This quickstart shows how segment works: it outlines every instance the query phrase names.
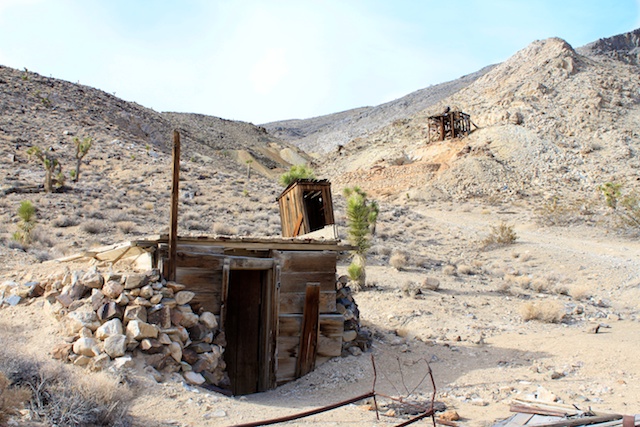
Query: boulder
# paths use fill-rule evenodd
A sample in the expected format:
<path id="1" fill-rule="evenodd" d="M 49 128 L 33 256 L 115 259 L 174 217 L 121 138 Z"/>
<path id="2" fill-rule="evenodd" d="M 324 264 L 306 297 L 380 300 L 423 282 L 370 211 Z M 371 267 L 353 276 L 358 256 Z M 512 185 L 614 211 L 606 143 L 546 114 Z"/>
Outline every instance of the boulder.
<path id="1" fill-rule="evenodd" d="M 180 362 L 182 359 L 182 349 L 181 345 L 177 342 L 171 342 L 171 344 L 169 344 L 169 347 L 170 353 L 172 357 L 176 362 Z"/>
<path id="2" fill-rule="evenodd" d="M 135 366 L 135 364 L 131 356 L 129 356 L 125 355 L 125 356 L 114 358 L 112 366 L 116 369 L 131 368 Z"/>
<path id="3" fill-rule="evenodd" d="M 98 330 L 96 329 L 100 326 L 100 322 L 97 317 L 95 311 L 74 311 L 69 313 L 66 317 L 67 319 L 69 332 L 76 333 L 84 327 L 86 327 L 93 331 Z"/>
<path id="4" fill-rule="evenodd" d="M 212 371 L 218 366 L 219 358 L 220 360 L 220 355 L 216 353 L 210 352 L 206 352 L 208 353 L 203 353 L 199 355 L 197 362 L 193 366 L 193 371 L 200 373 L 204 371 Z"/>
<path id="5" fill-rule="evenodd" d="M 111 359 L 107 354 L 103 353 L 101 353 L 92 359 L 89 365 L 90 369 L 94 371 L 100 371 L 104 370 L 108 367 L 111 360 Z"/>
<path id="6" fill-rule="evenodd" d="M 204 384 L 206 380 L 205 379 L 201 374 L 191 371 L 187 372 L 186 371 L 183 375 L 187 383 L 194 385 L 200 385 Z"/>
<path id="7" fill-rule="evenodd" d="M 138 295 L 142 298 L 146 299 L 150 299 L 154 294 L 153 289 L 151 285 L 146 285 L 140 289 L 140 294 Z"/>
<path id="8" fill-rule="evenodd" d="M 37 282 L 29 282 L 25 285 L 30 287 L 28 291 L 27 296 L 27 297 L 31 298 L 35 298 L 39 297 L 43 295 L 45 291 L 45 288 L 41 283 Z"/>
<path id="9" fill-rule="evenodd" d="M 123 316 L 123 308 L 114 301 L 110 301 L 103 304 L 96 312 L 99 319 L 104 322 L 113 319 L 121 319 Z"/>
<path id="10" fill-rule="evenodd" d="M 192 327 L 188 328 L 189 336 L 190 337 L 192 341 L 199 341 L 203 340 L 210 331 L 211 330 L 201 323 L 197 323 Z"/>
<path id="11" fill-rule="evenodd" d="M 104 280 L 101 274 L 98 273 L 97 269 L 91 269 L 82 276 L 80 280 L 84 286 L 91 288 L 97 289 L 101 289 L 104 283 Z"/>
<path id="12" fill-rule="evenodd" d="M 99 344 L 97 340 L 93 338 L 83 338 L 78 339 L 73 345 L 73 352 L 76 354 L 89 357 L 94 357 L 100 354 Z"/>
<path id="13" fill-rule="evenodd" d="M 114 300 L 118 298 L 122 293 L 125 287 L 118 281 L 111 280 L 106 283 L 102 288 L 102 292 L 106 297 Z"/>
<path id="14" fill-rule="evenodd" d="M 139 341 L 146 338 L 157 338 L 159 331 L 157 326 L 146 323 L 135 319 L 128 322 L 126 329 L 127 335 Z"/>
<path id="15" fill-rule="evenodd" d="M 100 291 L 96 289 L 92 289 L 91 298 L 91 305 L 93 310 L 96 311 L 100 309 L 104 303 L 105 303 L 106 299 L 103 293 Z"/>
<path id="16" fill-rule="evenodd" d="M 130 290 L 140 288 L 147 284 L 149 280 L 149 276 L 145 274 L 131 274 L 126 277 L 125 285 L 124 283 L 124 289 Z"/>
<path id="17" fill-rule="evenodd" d="M 147 311 L 146 307 L 130 305 L 126 307 L 123 318 L 125 325 L 132 320 L 138 320 L 143 322 L 147 322 Z"/>
<path id="18" fill-rule="evenodd" d="M 199 321 L 206 327 L 210 329 L 216 329 L 218 326 L 218 322 L 214 314 L 210 312 L 205 312 L 200 315 Z"/>
<path id="19" fill-rule="evenodd" d="M 104 352 L 112 358 L 117 358 L 121 357 L 125 355 L 127 346 L 126 341 L 126 336 L 123 334 L 114 334 L 106 338 L 104 342 Z"/>
<path id="20" fill-rule="evenodd" d="M 68 360 L 72 350 L 74 344 L 68 343 L 62 343 L 55 345 L 51 352 L 51 356 L 55 359 L 64 361 Z"/>
<path id="21" fill-rule="evenodd" d="M 186 328 L 191 328 L 198 324 L 199 316 L 194 313 L 187 313 L 183 312 L 182 314 L 182 318 L 180 324 L 180 325 L 185 327 Z"/>
<path id="22" fill-rule="evenodd" d="M 166 287 L 170 289 L 175 293 L 176 293 L 185 289 L 186 287 L 185 285 L 176 283 L 177 282 L 171 282 L 171 281 L 166 283 Z"/>
<path id="23" fill-rule="evenodd" d="M 161 328 L 171 328 L 171 312 L 169 307 L 163 306 L 159 304 L 148 309 L 147 312 L 147 322 L 158 326 Z"/>
<path id="24" fill-rule="evenodd" d="M 118 335 L 123 334 L 123 326 L 121 320 L 117 318 L 108 321 L 100 326 L 96 331 L 95 335 L 97 339 L 104 340 L 113 335 Z"/>
<path id="25" fill-rule="evenodd" d="M 159 294 L 154 294 L 149 300 L 152 305 L 156 305 L 160 303 L 161 300 L 162 302 L 163 296 L 162 294 L 158 293 Z"/>
<path id="26" fill-rule="evenodd" d="M 187 304 L 195 297 L 195 293 L 190 291 L 181 291 L 177 293 L 176 293 L 174 297 L 175 300 L 178 305 L 182 305 Z"/>
<path id="27" fill-rule="evenodd" d="M 150 354 L 154 354 L 159 353 L 163 351 L 164 345 L 156 339 L 152 338 L 144 338 L 140 344 L 140 348 L 144 351 Z"/>
<path id="28" fill-rule="evenodd" d="M 165 345 L 169 345 L 173 342 L 167 333 L 160 333 L 158 339 L 161 344 Z"/>

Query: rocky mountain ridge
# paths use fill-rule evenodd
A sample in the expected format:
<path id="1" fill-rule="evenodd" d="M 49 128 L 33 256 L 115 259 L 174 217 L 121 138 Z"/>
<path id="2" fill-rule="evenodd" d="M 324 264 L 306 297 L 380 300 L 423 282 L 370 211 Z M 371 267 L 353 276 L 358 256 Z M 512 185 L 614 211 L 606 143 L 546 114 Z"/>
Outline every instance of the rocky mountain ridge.
<path id="1" fill-rule="evenodd" d="M 263 125 L 272 135 L 294 144 L 309 153 L 315 153 L 319 155 L 333 150 L 337 147 L 346 144 L 353 139 L 374 132 L 395 121 L 406 118 L 435 104 L 467 86 L 491 70 L 496 65 L 489 65 L 474 73 L 449 81 L 418 90 L 398 99 L 377 106 L 357 108 L 332 114 L 306 119 L 286 120 L 268 123 Z"/>
<path id="2" fill-rule="evenodd" d="M 405 120 L 399 120 L 373 133 L 355 140 L 326 160 L 324 172 L 343 185 L 361 184 L 379 193 L 397 193 L 402 189 L 460 199 L 479 196 L 507 198 L 531 195 L 547 197 L 566 194 L 572 197 L 591 197 L 597 195 L 597 186 L 613 180 L 633 189 L 638 187 L 637 171 L 640 166 L 639 153 L 640 135 L 637 130 L 640 123 L 640 69 L 625 59 L 618 60 L 601 51 L 584 50 L 582 55 L 562 39 L 553 38 L 534 42 L 453 95 Z M 446 105 L 470 114 L 473 122 L 479 127 L 469 137 L 454 141 L 432 142 L 428 140 L 428 116 L 439 114 Z M 601 41 L 600 46 L 618 44 Z M 634 35 L 621 38 L 630 41 Z"/>

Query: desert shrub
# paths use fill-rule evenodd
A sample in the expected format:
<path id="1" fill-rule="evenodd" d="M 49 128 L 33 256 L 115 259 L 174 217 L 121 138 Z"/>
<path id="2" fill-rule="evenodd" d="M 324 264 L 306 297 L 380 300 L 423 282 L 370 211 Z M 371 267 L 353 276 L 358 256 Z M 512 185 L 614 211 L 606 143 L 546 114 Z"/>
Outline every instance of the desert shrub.
<path id="1" fill-rule="evenodd" d="M 599 189 L 603 194 L 605 198 L 605 204 L 609 207 L 619 220 L 618 227 L 625 229 L 631 229 L 636 230 L 640 228 L 640 196 L 634 193 L 623 194 L 621 184 L 609 182 L 600 186 Z"/>
<path id="2" fill-rule="evenodd" d="M 562 197 L 554 196 L 543 204 L 540 208 L 536 210 L 536 221 L 539 225 L 546 226 L 563 226 L 579 222 L 587 215 L 592 215 L 591 203 L 581 199 L 569 199 Z"/>
<path id="3" fill-rule="evenodd" d="M 591 296 L 591 292 L 588 286 L 584 285 L 577 285 L 570 288 L 569 287 L 568 294 L 574 299 L 579 300 L 583 300 L 587 299 Z"/>
<path id="4" fill-rule="evenodd" d="M 86 212 L 85 216 L 88 218 L 93 219 L 104 220 L 105 218 L 105 216 L 103 212 L 99 210 L 92 210 L 94 211 L 90 211 Z"/>
<path id="5" fill-rule="evenodd" d="M 457 273 L 461 275 L 471 275 L 475 274 L 475 270 L 472 266 L 464 264 L 461 264 L 457 266 Z"/>
<path id="6" fill-rule="evenodd" d="M 532 279 L 530 286 L 532 290 L 539 293 L 543 293 L 547 292 L 550 288 L 550 282 L 548 279 L 544 278 L 537 278 L 533 280 Z"/>
<path id="7" fill-rule="evenodd" d="M 564 306 L 561 302 L 553 300 L 544 300 L 536 302 L 530 301 L 523 304 L 520 308 L 520 313 L 524 321 L 537 320 L 547 323 L 559 323 L 564 317 L 566 315 Z"/>
<path id="8" fill-rule="evenodd" d="M 78 225 L 78 219 L 75 217 L 73 217 L 65 215 L 61 215 L 52 221 L 52 225 L 55 227 L 61 228 L 72 227 Z"/>
<path id="9" fill-rule="evenodd" d="M 39 246 L 48 248 L 53 247 L 56 243 L 55 239 L 50 232 L 46 230 L 41 227 L 37 227 L 32 231 L 31 241 L 35 244 L 37 243 Z"/>
<path id="10" fill-rule="evenodd" d="M 213 227 L 213 230 L 215 234 L 220 235 L 226 235 L 230 236 L 232 235 L 236 235 L 238 232 L 237 228 L 227 224 L 219 223 L 215 223 Z"/>
<path id="11" fill-rule="evenodd" d="M 123 233 L 126 234 L 130 234 L 135 232 L 136 230 L 136 223 L 132 221 L 121 221 L 116 223 L 117 228 Z"/>
<path id="12" fill-rule="evenodd" d="M 514 244 L 518 238 L 516 234 L 512 225 L 509 225 L 503 222 L 496 226 L 492 226 L 490 233 L 482 242 L 482 247 L 485 248 L 495 246 L 501 246 L 505 245 Z"/>
<path id="13" fill-rule="evenodd" d="M 456 274 L 456 267 L 452 265 L 445 265 L 442 270 L 443 274 L 450 276 L 452 276 Z"/>
<path id="14" fill-rule="evenodd" d="M 390 265 L 396 269 L 396 270 L 400 270 L 404 269 L 407 265 L 408 261 L 406 254 L 399 252 L 395 251 L 391 256 L 389 261 Z"/>
<path id="15" fill-rule="evenodd" d="M 288 172 L 284 173 L 279 179 L 280 183 L 284 186 L 288 186 L 292 183 L 300 179 L 315 179 L 315 174 L 313 170 L 309 166 L 305 165 L 293 165 Z"/>
<path id="16" fill-rule="evenodd" d="M 102 221 L 96 220 L 91 220 L 82 224 L 81 229 L 82 227 L 82 230 L 89 234 L 99 234 L 105 232 L 107 228 Z"/>
<path id="17" fill-rule="evenodd" d="M 0 358 L 0 370 L 10 382 L 13 387 L 31 390 L 27 404 L 35 419 L 47 425 L 72 426 L 113 426 L 126 427 L 132 425 L 132 418 L 127 414 L 133 396 L 128 386 L 119 383 L 118 379 L 104 373 L 79 376 L 74 376 L 70 370 L 63 366 L 50 364 L 46 365 L 32 360 L 23 359 L 3 354 Z"/>
<path id="18" fill-rule="evenodd" d="M 7 422 L 10 416 L 18 413 L 18 410 L 24 406 L 25 402 L 29 400 L 31 394 L 29 390 L 23 387 L 12 387 L 11 383 L 4 373 L 0 372 L 0 425 L 8 425 Z"/>

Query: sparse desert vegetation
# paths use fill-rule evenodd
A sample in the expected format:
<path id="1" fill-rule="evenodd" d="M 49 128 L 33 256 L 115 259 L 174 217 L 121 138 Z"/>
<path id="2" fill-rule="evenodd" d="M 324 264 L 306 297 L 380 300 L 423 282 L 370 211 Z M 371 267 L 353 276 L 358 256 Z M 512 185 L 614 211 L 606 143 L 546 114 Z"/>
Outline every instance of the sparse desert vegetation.
<path id="1" fill-rule="evenodd" d="M 2 105 L 0 156 L 4 172 L 0 202 L 0 256 L 4 266 L 0 283 L 0 333 L 6 353 L 0 354 L 0 423 L 25 417 L 49 425 L 231 425 L 348 398 L 371 386 L 371 358 L 351 355 L 326 362 L 301 379 L 255 397 L 235 398 L 181 384 L 174 376 L 132 368 L 91 372 L 75 364 L 64 365 L 50 358 L 53 336 L 62 340 L 95 333 L 88 328 L 71 335 L 56 326 L 55 296 L 20 296 L 53 271 L 101 269 L 114 277 L 133 266 L 96 259 L 86 264 L 60 264 L 50 259 L 149 235 L 167 234 L 171 160 L 167 136 L 173 128 L 183 129 L 184 149 L 180 172 L 179 235 L 280 236 L 280 220 L 276 200 L 283 188 L 278 176 L 331 179 L 339 237 L 355 247 L 358 263 L 347 252 L 339 258 L 338 274 L 366 284 L 356 295 L 357 310 L 375 340 L 371 351 L 385 380 L 400 367 L 411 368 L 410 381 L 428 360 L 438 381 L 438 400 L 455 409 L 474 427 L 508 416 L 509 400 L 547 390 L 560 400 L 604 412 L 625 412 L 640 399 L 640 388 L 631 380 L 640 368 L 637 358 L 626 357 L 630 345 L 640 339 L 638 214 L 637 92 L 637 66 L 590 50 L 577 51 L 556 38 L 533 43 L 514 58 L 443 87 L 432 88 L 441 100 L 409 115 L 358 134 L 361 125 L 379 114 L 394 114 L 406 100 L 358 112 L 357 121 L 346 111 L 343 122 L 322 126 L 324 118 L 295 122 L 300 144 L 319 150 L 313 157 L 266 131 L 279 126 L 281 135 L 287 135 L 287 124 L 261 127 L 196 114 L 159 113 L 97 90 L 0 66 Z M 480 126 L 463 139 L 430 142 L 424 130 L 429 117 L 442 111 L 445 103 L 470 113 Z M 347 407 L 341 415 L 355 426 L 373 423 L 369 412 Z M 336 149 L 332 131 L 359 136 Z M 67 183 L 61 167 L 77 164 L 79 168 Z M 315 170 L 282 161 L 285 152 Z M 431 397 L 430 385 L 419 388 L 418 397 L 426 401 Z M 390 394 L 398 392 L 387 382 L 378 387 Z"/>

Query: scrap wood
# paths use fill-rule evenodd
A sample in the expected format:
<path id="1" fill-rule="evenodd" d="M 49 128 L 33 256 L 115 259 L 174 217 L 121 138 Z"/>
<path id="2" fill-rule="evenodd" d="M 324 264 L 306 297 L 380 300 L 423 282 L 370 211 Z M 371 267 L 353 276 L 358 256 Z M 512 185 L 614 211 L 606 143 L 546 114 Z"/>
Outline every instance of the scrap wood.
<path id="1" fill-rule="evenodd" d="M 569 419 L 565 419 L 560 421 L 544 424 L 538 424 L 534 427 L 572 427 L 595 424 L 603 423 L 616 420 L 620 420 L 623 418 L 622 415 L 614 414 L 605 415 L 582 417 Z"/>
<path id="2" fill-rule="evenodd" d="M 514 402 L 510 407 L 510 411 L 514 412 L 562 417 L 583 414 L 584 412 L 579 410 L 577 407 L 553 402 L 548 402 L 530 399 L 517 398 L 512 401 Z M 589 415 L 596 415 L 590 412 L 589 411 Z"/>

